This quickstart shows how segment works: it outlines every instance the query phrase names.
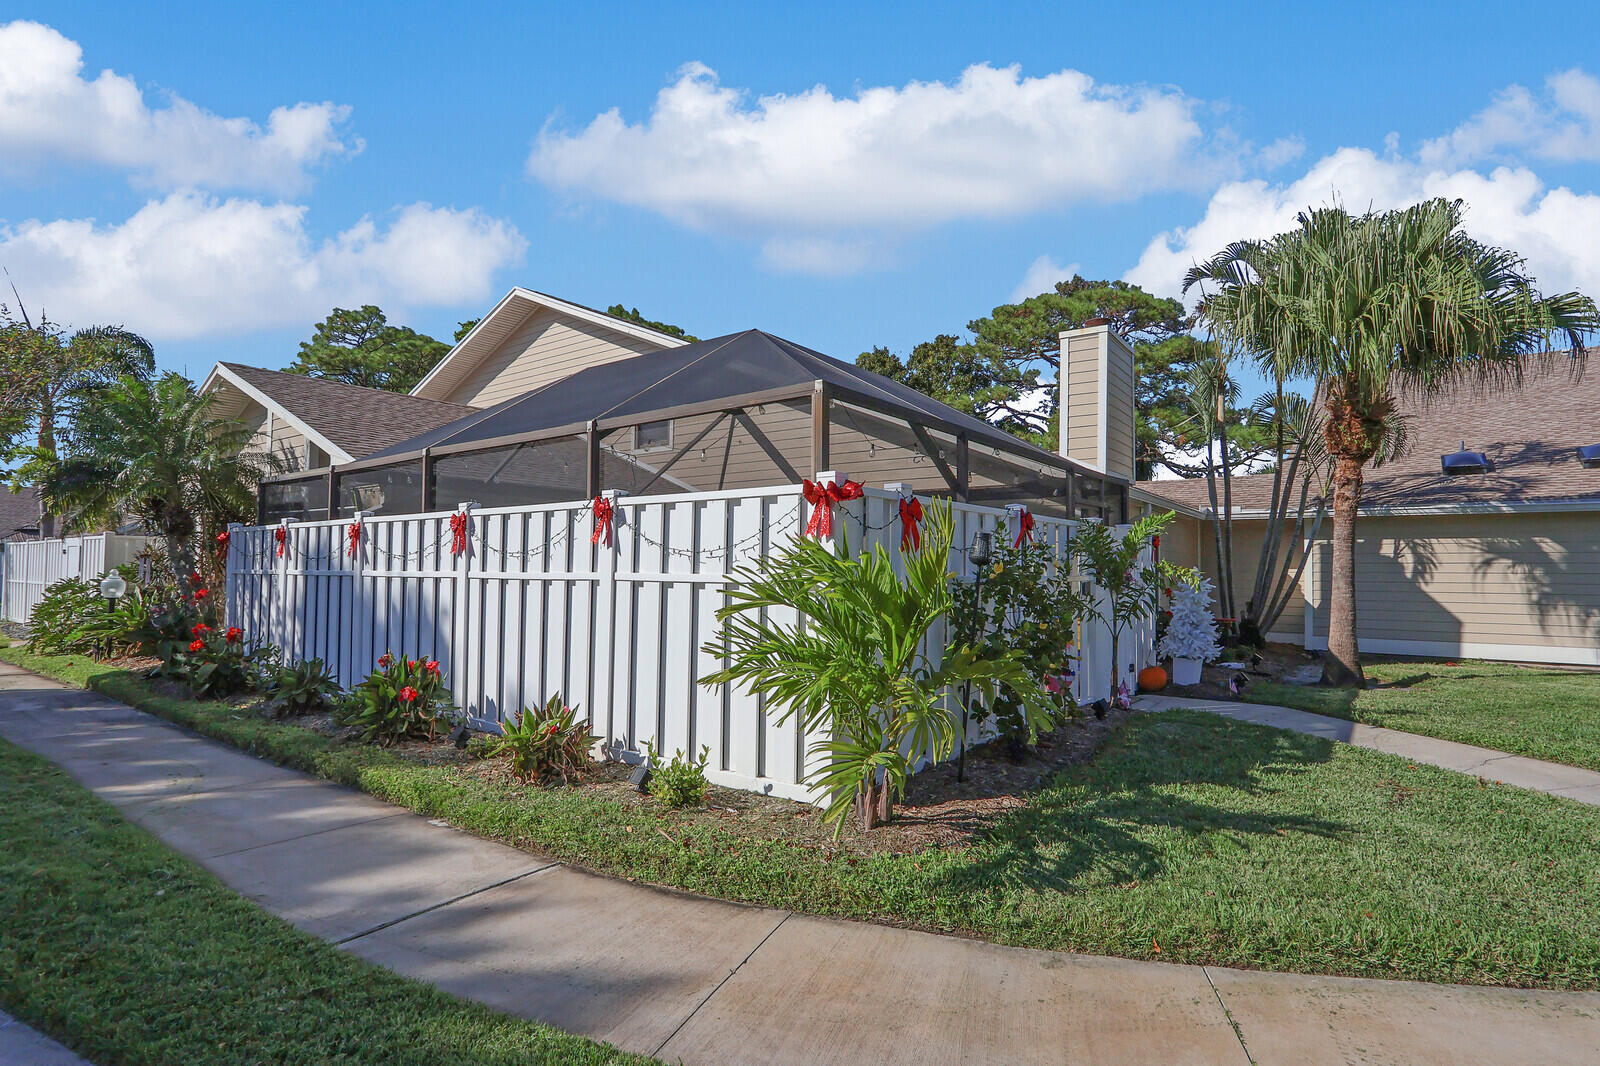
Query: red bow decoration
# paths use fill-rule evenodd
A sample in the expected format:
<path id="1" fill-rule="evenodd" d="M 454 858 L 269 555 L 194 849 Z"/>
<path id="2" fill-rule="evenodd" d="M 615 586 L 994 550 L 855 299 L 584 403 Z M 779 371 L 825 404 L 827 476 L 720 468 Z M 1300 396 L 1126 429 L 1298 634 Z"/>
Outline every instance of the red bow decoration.
<path id="1" fill-rule="evenodd" d="M 281 557 L 285 554 L 286 534 L 286 529 L 281 526 L 275 530 L 274 536 L 277 546 L 276 551 L 276 555 Z"/>
<path id="2" fill-rule="evenodd" d="M 347 530 L 348 549 L 347 551 L 348 557 L 353 558 L 357 555 L 361 527 L 359 522 L 353 522 L 348 525 Z"/>
<path id="3" fill-rule="evenodd" d="M 613 522 L 615 510 L 613 503 L 604 497 L 598 496 L 593 499 L 592 507 L 594 526 L 591 538 L 591 544 L 600 544 L 603 538 L 605 546 L 610 547 L 613 542 Z"/>
<path id="4" fill-rule="evenodd" d="M 832 536 L 832 508 L 835 503 L 861 498 L 863 494 L 861 483 L 848 480 L 842 485 L 830 481 L 826 487 L 815 484 L 809 480 L 803 480 L 803 495 L 806 501 L 814 506 L 805 531 L 806 535 L 819 538 Z"/>
<path id="5" fill-rule="evenodd" d="M 1024 543 L 1033 544 L 1034 518 L 1029 510 L 1022 508 L 1019 513 L 1018 528 L 1013 547 L 1020 548 Z"/>
<path id="6" fill-rule="evenodd" d="M 456 512 L 450 516 L 450 527 L 452 535 L 451 555 L 459 555 L 467 550 L 468 542 L 468 515 L 464 512 Z"/>
<path id="7" fill-rule="evenodd" d="M 1161 538 L 1159 534 L 1152 537 L 1152 546 L 1154 550 L 1159 551 Z"/>
<path id="8" fill-rule="evenodd" d="M 217 535 L 216 539 L 218 554 L 225 557 L 228 551 L 231 539 L 231 533 L 225 529 Z"/>
<path id="9" fill-rule="evenodd" d="M 900 518 L 902 526 L 902 552 L 909 547 L 920 550 L 921 545 L 919 523 L 924 518 L 923 509 L 918 498 L 901 498 L 899 505 Z"/>

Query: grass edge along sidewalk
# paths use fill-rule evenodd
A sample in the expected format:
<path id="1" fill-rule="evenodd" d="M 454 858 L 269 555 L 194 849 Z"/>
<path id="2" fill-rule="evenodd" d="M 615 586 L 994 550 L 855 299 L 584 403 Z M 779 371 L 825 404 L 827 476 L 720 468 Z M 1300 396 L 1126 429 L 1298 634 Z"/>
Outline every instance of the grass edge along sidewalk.
<path id="1" fill-rule="evenodd" d="M 1298 686 L 1266 681 L 1249 686 L 1243 696 L 1247 702 L 1279 705 L 1374 726 L 1478 746 L 1532 758 L 1600 771 L 1600 717 L 1592 712 L 1600 703 L 1600 671 L 1470 660 L 1386 659 L 1365 665 L 1367 676 L 1378 685 L 1365 689 Z"/>
<path id="2" fill-rule="evenodd" d="M 967 846 L 896 855 L 842 853 L 735 831 L 712 810 L 676 812 L 651 804 L 626 807 L 584 788 L 506 789 L 445 766 L 420 764 L 385 750 L 345 743 L 225 705 L 157 696 L 141 678 L 75 657 L 41 658 L 10 647 L 0 657 L 102 692 L 250 751 L 355 787 L 476 834 L 598 871 L 711 896 L 808 913 L 887 922 L 1016 945 L 1105 955 L 1283 971 L 1473 984 L 1588 989 L 1600 987 L 1600 928 L 1586 919 L 1600 899 L 1600 869 L 1589 859 L 1600 847 L 1600 810 L 1317 738 L 1194 712 L 1136 715 L 1090 765 L 1074 768 L 995 819 L 985 834 Z"/>
<path id="3" fill-rule="evenodd" d="M 268 914 L 138 828 L 46 760 L 0 739 L 0 930 L 0 1002 L 8 1012 L 93 1061 L 122 1063 L 331 1061 L 380 1064 L 639 1064 L 654 1062 L 535 1022 L 516 1019 L 374 966 Z"/>

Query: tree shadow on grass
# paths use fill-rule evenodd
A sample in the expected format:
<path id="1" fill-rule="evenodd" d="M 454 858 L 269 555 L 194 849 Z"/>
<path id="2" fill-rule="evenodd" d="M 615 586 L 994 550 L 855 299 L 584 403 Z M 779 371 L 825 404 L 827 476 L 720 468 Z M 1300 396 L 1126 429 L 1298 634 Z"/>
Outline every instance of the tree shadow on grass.
<path id="1" fill-rule="evenodd" d="M 1197 712 L 1168 712 L 1141 716 L 1093 764 L 1065 773 L 1024 807 L 1000 819 L 974 848 L 975 861 L 951 868 L 943 877 L 953 892 L 1003 888 L 1067 893 L 1155 879 L 1196 842 L 1211 838 L 1218 849 L 1248 849 L 1254 841 L 1302 834 L 1335 839 L 1352 831 L 1348 824 L 1304 814 L 1274 811 L 1260 800 L 1281 789 L 1282 782 L 1330 759 L 1336 742 L 1244 723 Z"/>

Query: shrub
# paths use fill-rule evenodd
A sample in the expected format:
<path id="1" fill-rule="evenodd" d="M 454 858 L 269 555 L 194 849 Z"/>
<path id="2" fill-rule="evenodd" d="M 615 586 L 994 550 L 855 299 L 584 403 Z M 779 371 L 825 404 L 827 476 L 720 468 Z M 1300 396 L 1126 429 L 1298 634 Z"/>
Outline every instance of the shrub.
<path id="1" fill-rule="evenodd" d="M 855 557 L 841 535 L 839 555 L 812 539 L 802 539 L 737 571 L 718 614 L 721 630 L 701 648 L 709 655 L 727 656 L 728 667 L 702 680 L 705 686 L 735 684 L 766 694 L 774 722 L 795 720 L 804 733 L 823 736 L 809 750 L 825 759 L 806 779 L 829 797 L 824 816 L 839 829 L 853 809 L 867 830 L 891 816 L 893 795 L 901 794 L 916 764 L 924 758 L 939 762 L 953 754 L 961 717 L 944 695 L 950 687 L 990 690 L 1003 685 L 1015 694 L 1033 730 L 1053 727 L 1052 705 L 1036 675 L 1015 651 L 994 652 L 964 644 L 947 650 L 936 667 L 924 650 L 930 628 L 951 609 L 952 594 L 946 573 L 954 528 L 948 503 L 933 501 L 920 547 L 902 554 L 900 567 L 881 546 Z M 795 608 L 805 625 L 773 621 L 773 607 Z"/>
<path id="2" fill-rule="evenodd" d="M 651 795 L 670 806 L 684 807 L 703 803 L 708 786 L 704 771 L 709 759 L 709 746 L 703 746 L 698 760 L 686 757 L 681 749 L 675 752 L 671 760 L 663 763 L 659 753 L 648 740 L 643 744 L 652 769 L 648 786 Z"/>
<path id="3" fill-rule="evenodd" d="M 279 718 L 319 712 L 333 707 L 340 688 L 319 657 L 293 664 L 278 664 L 267 676 L 265 691 L 268 698 L 266 707 L 272 715 Z"/>
<path id="4" fill-rule="evenodd" d="M 352 691 L 344 704 L 340 718 L 343 724 L 356 727 L 364 740 L 386 746 L 401 740 L 417 738 L 434 739 L 451 718 L 454 710 L 436 660 L 398 657 L 386 652 L 379 660 L 376 669 Z"/>
<path id="5" fill-rule="evenodd" d="M 514 722 L 504 722 L 502 735 L 488 751 L 488 755 L 510 754 L 512 774 L 521 781 L 540 780 L 559 775 L 564 783 L 587 767 L 591 759 L 591 748 L 599 738 L 590 733 L 587 719 L 579 719 L 575 708 L 564 705 L 560 693 L 550 697 L 539 714 L 525 708 Z"/>
<path id="6" fill-rule="evenodd" d="M 1075 643 L 1077 623 L 1087 614 L 1086 600 L 1075 590 L 1069 566 L 1052 566 L 1052 552 L 1043 544 L 1014 545 L 1003 523 L 995 531 L 993 556 L 979 582 L 953 581 L 952 606 L 947 634 L 951 648 L 970 642 L 984 654 L 994 656 L 1010 651 L 1017 653 L 1049 692 L 1057 724 L 1075 715 L 1077 706 L 1070 687 L 1080 655 Z M 1017 749 L 1031 744 L 1036 732 L 1020 700 L 1008 689 L 974 692 L 970 710 L 978 723 L 994 717 L 1000 736 Z"/>
<path id="7" fill-rule="evenodd" d="M 100 594 L 98 583 L 70 577 L 49 586 L 30 615 L 28 651 L 41 654 L 96 654 L 140 649 L 148 634 L 148 614 L 143 591 L 135 584 L 131 566 L 118 570 L 128 582 L 128 592 L 111 607 Z"/>

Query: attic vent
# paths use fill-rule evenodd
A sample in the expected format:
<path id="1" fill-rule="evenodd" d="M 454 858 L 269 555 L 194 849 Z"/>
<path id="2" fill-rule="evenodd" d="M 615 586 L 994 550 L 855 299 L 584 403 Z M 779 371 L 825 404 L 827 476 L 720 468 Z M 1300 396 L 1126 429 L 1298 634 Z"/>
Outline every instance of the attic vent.
<path id="1" fill-rule="evenodd" d="M 1463 440 L 1460 451 L 1441 456 L 1441 466 L 1443 474 L 1447 476 L 1460 476 L 1486 473 L 1494 469 L 1493 464 L 1483 452 L 1465 450 L 1465 443 Z"/>
<path id="2" fill-rule="evenodd" d="M 1577 450 L 1579 459 L 1583 466 L 1592 468 L 1600 466 L 1600 443 L 1586 446 L 1580 446 Z"/>

